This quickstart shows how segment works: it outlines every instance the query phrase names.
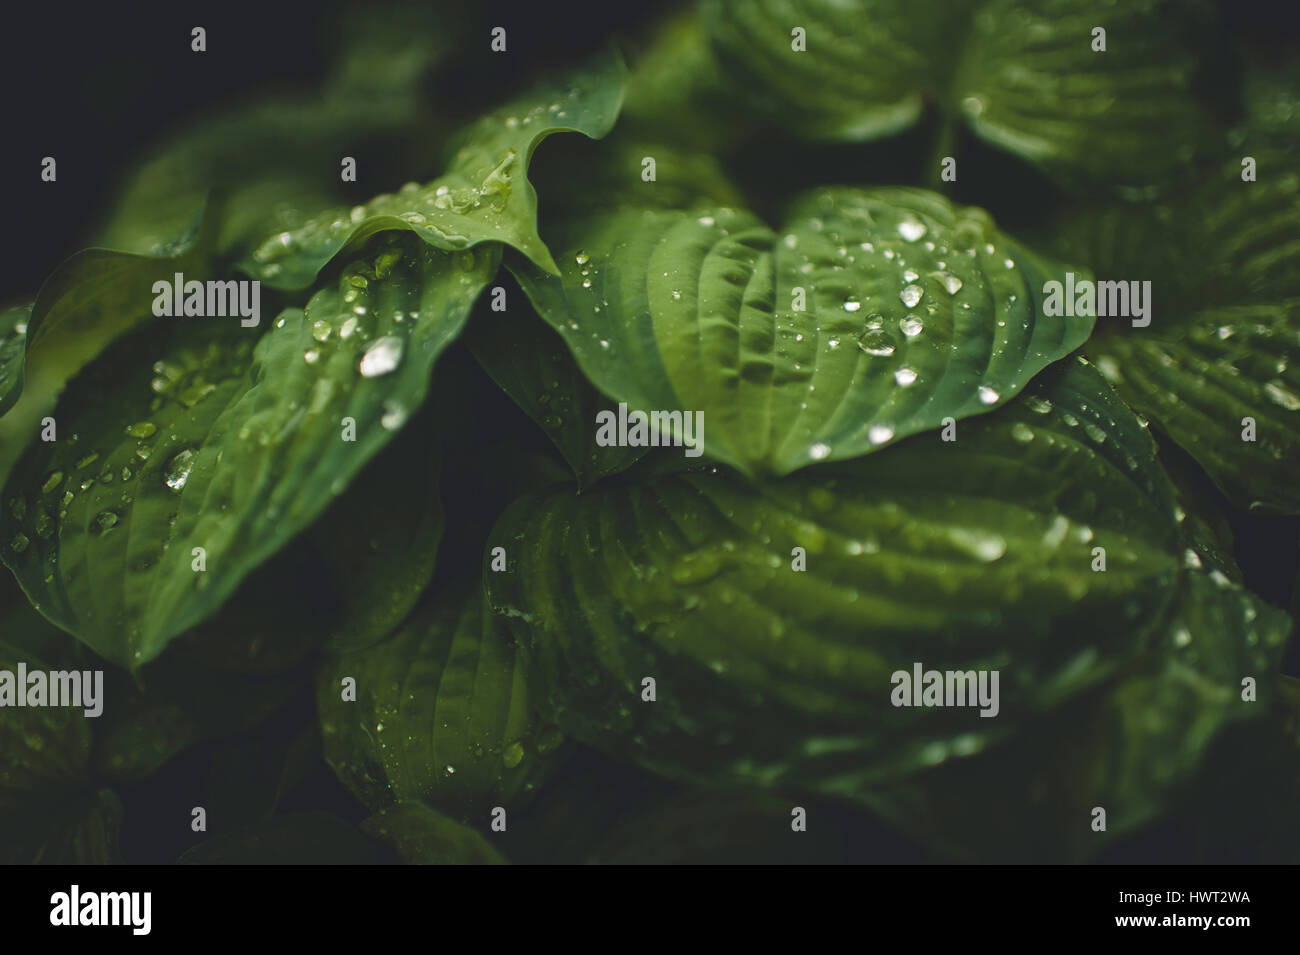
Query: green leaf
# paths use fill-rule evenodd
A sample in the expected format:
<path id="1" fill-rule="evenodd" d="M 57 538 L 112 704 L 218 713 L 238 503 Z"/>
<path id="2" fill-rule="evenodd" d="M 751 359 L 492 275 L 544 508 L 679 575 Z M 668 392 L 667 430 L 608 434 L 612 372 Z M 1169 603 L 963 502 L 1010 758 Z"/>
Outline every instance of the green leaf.
<path id="1" fill-rule="evenodd" d="M 407 803 L 383 809 L 363 822 L 362 831 L 391 845 L 409 864 L 438 865 L 491 865 L 508 864 L 506 860 L 481 833 L 470 827 L 459 823 L 424 805 Z"/>
<path id="2" fill-rule="evenodd" d="M 328 600 L 331 618 L 324 622 L 327 647 L 340 652 L 362 649 L 383 639 L 408 615 L 433 576 L 445 521 L 438 479 L 444 440 L 435 400 L 430 402 L 425 413 L 413 419 L 392 444 L 373 460 L 349 488 L 304 535 L 300 544 L 324 564 L 331 585 Z"/>
<path id="3" fill-rule="evenodd" d="M 95 789 L 91 783 L 92 730 L 97 720 L 86 715 L 85 707 L 57 706 L 17 706 L 11 698 L 0 712 L 0 864 L 100 864 L 118 861 L 117 837 L 122 815 L 121 803 L 109 789 Z M 66 635 L 59 632 L 24 605 L 0 614 L 0 667 L 16 684 L 18 664 L 24 664 L 28 672 L 97 668 Z M 13 686 L 12 691 L 25 694 L 26 686 Z"/>
<path id="4" fill-rule="evenodd" d="M 1300 470 L 1300 300 L 1286 304 L 1204 309 L 1196 315 L 1197 325 L 1170 336 L 1111 335 L 1093 349 L 1115 386 L 1135 408 L 1155 422 L 1202 465 L 1229 499 L 1251 509 L 1293 514 L 1300 513 L 1300 490 L 1295 482 Z"/>
<path id="5" fill-rule="evenodd" d="M 1157 831 L 1156 839 L 1173 830 L 1180 850 L 1170 862 L 1210 863 L 1295 864 L 1300 861 L 1300 820 L 1293 810 L 1300 796 L 1300 679 L 1283 675 L 1278 682 L 1269 711 L 1257 722 L 1233 728 L 1220 739 L 1200 775 L 1185 790 L 1181 800 Z"/>
<path id="6" fill-rule="evenodd" d="M 400 233 L 388 236 L 343 270 L 336 288 L 321 289 L 303 310 L 289 309 L 258 339 L 233 322 L 179 320 L 153 326 L 109 348 L 59 399 L 60 441 L 33 444 L 11 476 L 2 497 L 22 503 L 0 515 L 0 553 L 40 612 L 105 657 L 134 670 L 158 655 L 170 640 L 217 611 L 245 577 L 313 522 L 392 437 L 426 396 L 433 361 L 459 332 L 478 293 L 498 268 L 499 246 L 449 256 Z M 196 572 L 197 548 L 203 547 L 206 570 Z"/>
<path id="7" fill-rule="evenodd" d="M 798 205 L 778 233 L 748 213 L 708 208 L 685 211 L 617 211 L 561 229 L 561 275 L 553 278 L 534 267 L 511 265 L 541 315 L 564 337 L 584 373 L 600 391 L 641 412 L 703 412 L 704 449 L 711 457 L 750 473 L 788 473 L 813 462 L 853 458 L 919 432 L 987 411 L 1011 399 L 1037 373 L 1087 340 L 1093 320 L 1044 317 L 1041 289 L 1064 270 L 1000 234 L 982 210 L 956 207 L 937 194 L 907 189 L 827 189 L 814 194 Z"/>
<path id="8" fill-rule="evenodd" d="M 1235 505 L 1275 512 L 1300 514 L 1300 489 L 1293 478 L 1300 467 L 1300 273 L 1294 264 L 1300 252 L 1300 181 L 1287 154 L 1266 148 L 1258 154 L 1258 182 L 1243 182 L 1241 161 L 1233 159 L 1208 182 L 1179 201 L 1150 206 L 1112 206 L 1086 212 L 1070 221 L 1057 243 L 1064 253 L 1080 257 L 1102 278 L 1150 280 L 1151 326 L 1131 328 L 1104 319 L 1088 350 L 1122 397 L 1191 454 Z"/>
<path id="9" fill-rule="evenodd" d="M 26 354 L 26 337 L 33 304 L 0 309 L 0 413 L 16 400 L 21 384 Z"/>
<path id="10" fill-rule="evenodd" d="M 543 267 L 554 270 L 554 262 L 537 232 L 537 196 L 526 175 L 534 149 L 548 134 L 571 130 L 599 139 L 612 128 L 622 102 L 625 67 L 617 51 L 609 46 L 583 66 L 545 81 L 520 98 L 475 122 L 463 136 L 463 143 L 444 175 L 423 186 L 410 182 L 397 193 L 380 195 L 361 206 L 322 213 L 298 228 L 266 239 L 242 265 L 251 275 L 276 288 L 299 288 L 309 285 L 334 256 L 382 230 L 411 230 L 435 248 L 456 251 L 489 241 L 509 244 Z"/>
<path id="11" fill-rule="evenodd" d="M 391 850 L 338 817 L 324 812 L 300 812 L 278 815 L 268 821 L 209 839 L 183 853 L 178 862 L 184 864 L 235 865 L 373 865 L 393 862 Z"/>
<path id="12" fill-rule="evenodd" d="M 595 443 L 597 413 L 611 408 L 613 403 L 592 388 L 574 361 L 562 339 L 534 314 L 524 316 L 488 313 L 476 317 L 466 334 L 466 343 L 486 372 L 547 434 L 584 487 L 604 476 L 621 472 L 646 454 L 646 447 L 601 447 Z"/>
<path id="13" fill-rule="evenodd" d="M 739 111 L 766 116 L 782 127 L 816 140 L 870 140 L 914 126 L 929 100 L 937 103 L 948 121 L 960 116 L 978 136 L 1070 180 L 1145 186 L 1186 170 L 1205 124 L 1192 92 L 1195 60 L 1183 35 L 1199 21 L 1202 4 L 1139 0 L 1099 9 L 1083 0 L 933 0 L 919 3 L 908 0 L 706 0 L 703 17 L 718 63 L 728 77 Z M 1093 52 L 1093 29 L 1106 29 L 1106 52 Z M 796 51 L 795 28 L 806 32 L 806 51 Z"/>
<path id="14" fill-rule="evenodd" d="M 96 243 L 126 251 L 147 252 L 179 231 L 214 191 L 221 196 L 222 219 L 217 245 L 222 251 L 243 250 L 251 239 L 298 226 L 310 215 L 347 200 L 349 186 L 340 181 L 340 157 L 353 156 L 362 164 L 362 181 L 376 170 L 364 163 L 377 137 L 410 139 L 429 123 L 420 95 L 420 78 L 453 40 L 434 10 L 411 5 L 389 6 L 354 17 L 338 31 L 345 39 L 338 61 L 323 88 L 312 95 L 279 95 L 203 118 L 164 142 L 133 172 Z"/>
<path id="15" fill-rule="evenodd" d="M 205 271 L 216 224 L 202 209 L 182 234 L 150 256 L 96 249 L 82 250 L 69 258 L 44 282 L 27 317 L 18 309 L 9 309 L 0 318 L 0 425 L 0 481 L 5 478 L 52 408 L 65 383 L 115 339 L 152 318 L 147 307 L 154 281 L 172 281 L 176 271 L 196 277 Z"/>
<path id="16" fill-rule="evenodd" d="M 1090 366 L 1071 363 L 1049 372 L 1005 410 L 968 423 L 955 443 L 916 437 L 885 454 L 820 467 L 756 488 L 717 468 L 524 499 L 505 514 L 491 537 L 521 550 L 508 573 L 485 574 L 491 601 L 532 653 L 561 727 L 577 739 L 673 776 L 717 782 L 782 784 L 854 796 L 875 780 L 917 770 L 949 756 L 975 753 L 1111 677 L 1143 650 L 1177 592 L 1184 549 L 1171 487 L 1156 462 L 1154 442 Z M 918 663 L 935 670 L 1000 669 L 1001 714 L 989 720 L 968 709 L 890 708 L 891 674 Z M 657 680 L 657 702 L 648 706 L 639 699 L 644 677 Z M 1093 571 L 1099 548 L 1105 548 L 1106 571 Z"/>
<path id="17" fill-rule="evenodd" d="M 44 660 L 31 653 L 32 647 L 57 648 L 56 636 L 45 622 L 21 612 L 6 616 L 3 636 L 0 640 L 0 671 L 6 671 L 4 692 L 12 697 L 5 701 L 0 727 L 0 812 L 49 793 L 78 787 L 88 780 L 93 724 L 84 707 L 64 706 L 17 706 L 15 694 L 27 695 L 28 686 L 17 686 L 17 673 L 20 663 L 31 673 L 65 668 L 63 664 L 73 664 L 70 660 Z"/>
<path id="18" fill-rule="evenodd" d="M 1183 578 L 1179 596 L 1148 650 L 1117 680 L 1026 732 L 1020 739 L 977 760 L 949 760 L 931 771 L 866 793 L 866 803 L 912 835 L 965 861 L 1037 862 L 1087 859 L 1166 809 L 1179 786 L 1184 786 L 1224 728 L 1263 714 L 1272 697 L 1290 619 L 1219 575 L 1194 572 Z M 1242 700 L 1242 680 L 1249 675 L 1258 681 L 1259 703 Z M 1094 806 L 1106 809 L 1106 832 L 1091 830 Z"/>
<path id="19" fill-rule="evenodd" d="M 620 129 L 599 143 L 568 137 L 543 152 L 532 166 L 531 178 L 547 201 L 548 224 L 593 216 L 615 208 L 690 209 L 700 205 L 740 208 L 745 201 L 714 156 L 673 145 L 669 140 L 641 138 L 628 135 Z M 642 178 L 648 174 L 647 159 L 654 159 L 654 179 Z M 584 169 L 580 179 L 573 176 L 575 166 Z M 543 229 L 544 238 L 550 239 L 549 228 Z"/>
<path id="20" fill-rule="evenodd" d="M 7 808 L 0 811 L 0 864 L 104 865 L 121 863 L 118 841 L 123 815 L 123 804 L 112 791 L 107 789 L 86 789 L 52 796 L 48 795 L 17 810 Z"/>
<path id="21" fill-rule="evenodd" d="M 559 734 L 539 721 L 534 690 L 514 646 L 493 614 L 483 612 L 482 600 L 475 594 L 431 601 L 380 644 L 362 652 L 329 657 L 317 678 L 317 697 L 326 759 L 345 786 L 372 811 L 405 802 L 423 802 L 464 821 L 487 822 L 491 809 L 525 797 L 549 767 L 549 756 L 560 743 Z M 355 700 L 346 699 L 350 677 Z"/>
<path id="22" fill-rule="evenodd" d="M 701 18 L 693 7 L 664 21 L 641 53 L 631 60 L 626 102 L 619 124 L 620 131 L 628 128 L 634 136 L 689 146 L 689 153 L 698 156 L 719 155 L 751 133 L 754 122 L 734 112 L 733 91 L 728 88 L 712 49 Z M 669 163 L 662 163 L 666 172 L 672 168 Z"/>

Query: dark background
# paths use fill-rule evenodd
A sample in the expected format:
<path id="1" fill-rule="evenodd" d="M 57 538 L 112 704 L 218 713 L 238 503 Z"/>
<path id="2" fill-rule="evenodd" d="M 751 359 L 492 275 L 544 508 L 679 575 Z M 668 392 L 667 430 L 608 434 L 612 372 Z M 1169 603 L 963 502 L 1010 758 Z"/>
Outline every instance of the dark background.
<path id="1" fill-rule="evenodd" d="M 275 92 L 309 92 L 318 88 L 342 41 L 340 15 L 346 7 L 365 9 L 369 5 L 328 0 L 312 4 L 287 2 L 182 4 L 143 0 L 112 4 L 52 3 L 12 5 L 4 11 L 0 82 L 5 106 L 3 146 L 0 155 L 5 217 L 4 259 L 0 267 L 0 306 L 32 298 L 42 281 L 64 258 L 85 246 L 124 178 L 167 133 L 212 111 Z M 507 95 L 528 77 L 594 48 L 612 34 L 643 38 L 649 26 L 680 5 L 679 0 L 544 0 L 429 0 L 434 9 L 446 11 L 448 28 L 469 37 L 441 66 L 428 94 L 441 91 L 440 107 L 468 117 Z M 1300 4 L 1290 0 L 1218 0 L 1220 21 L 1225 25 L 1220 54 L 1205 62 L 1207 77 L 1229 83 L 1242 58 L 1282 55 L 1300 46 Z M 1020 183 L 1026 209 L 1041 208 L 1046 186 L 1032 169 L 1009 161 L 1004 153 L 984 153 L 977 144 L 963 143 L 963 155 L 976 162 L 987 155 L 989 176 Z M 858 179 L 866 154 L 861 147 L 829 147 L 816 163 L 808 162 L 806 145 L 800 163 L 791 152 L 791 179 L 798 181 L 802 169 L 817 169 L 822 178 Z M 493 55 L 488 46 L 492 25 L 508 28 L 510 55 Z M 40 159 L 50 154 L 58 160 L 58 183 L 40 182 Z M 207 28 L 208 52 L 192 53 L 190 31 L 195 25 Z M 887 151 L 906 154 L 909 144 L 904 138 Z M 999 219 L 1016 219 L 1002 198 Z M 743 183 L 745 169 L 734 170 Z"/>

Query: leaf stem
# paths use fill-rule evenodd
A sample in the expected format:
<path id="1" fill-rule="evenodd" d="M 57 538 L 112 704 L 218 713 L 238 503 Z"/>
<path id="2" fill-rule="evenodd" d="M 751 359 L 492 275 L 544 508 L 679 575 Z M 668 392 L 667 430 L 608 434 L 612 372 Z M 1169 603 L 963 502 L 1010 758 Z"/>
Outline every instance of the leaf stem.
<path id="1" fill-rule="evenodd" d="M 945 182 L 941 177 L 943 159 L 952 155 L 956 137 L 956 124 L 951 113 L 947 110 L 942 110 L 939 125 L 928 163 L 926 178 L 928 188 L 946 195 L 951 193 L 952 182 Z"/>

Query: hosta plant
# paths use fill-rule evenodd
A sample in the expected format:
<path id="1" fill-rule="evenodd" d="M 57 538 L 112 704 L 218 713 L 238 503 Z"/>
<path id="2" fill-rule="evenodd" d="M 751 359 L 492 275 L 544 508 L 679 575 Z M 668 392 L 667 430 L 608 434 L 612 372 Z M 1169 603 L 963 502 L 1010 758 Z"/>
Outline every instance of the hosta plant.
<path id="1" fill-rule="evenodd" d="M 1104 8 L 1076 0 L 704 0 L 649 17 L 563 64 L 524 70 L 505 99 L 462 90 L 450 80 L 538 40 L 398 7 L 368 17 L 316 99 L 256 102 L 196 122 L 142 157 L 94 236 L 41 282 L 11 276 L 12 306 L 0 312 L 0 670 L 99 672 L 103 713 L 13 703 L 0 682 L 0 851 L 13 861 L 772 861 L 1160 859 L 1153 823 L 1196 832 L 1207 860 L 1249 843 L 1257 861 L 1300 858 L 1293 811 L 1263 791 L 1292 791 L 1300 769 L 1295 658 L 1287 663 L 1300 510 L 1300 190 L 1295 63 L 1242 57 L 1234 85 L 1203 81 L 1217 25 L 1209 4 L 1142 2 Z M 200 778 L 204 826 L 123 835 L 124 801 L 169 798 Z M 365 137 L 416 161 L 407 179 L 320 176 Z M 824 826 L 844 835 L 791 847 L 785 835 Z M 1226 770 L 1250 781 L 1238 792 L 1214 784 Z"/>

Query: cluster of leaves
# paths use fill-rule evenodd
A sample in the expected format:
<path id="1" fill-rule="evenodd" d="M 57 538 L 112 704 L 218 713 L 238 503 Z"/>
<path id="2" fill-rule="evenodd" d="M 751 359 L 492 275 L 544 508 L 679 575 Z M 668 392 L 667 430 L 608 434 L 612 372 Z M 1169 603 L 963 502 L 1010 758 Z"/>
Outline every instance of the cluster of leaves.
<path id="1" fill-rule="evenodd" d="M 1241 114 L 1228 122 L 1197 92 L 1198 43 L 1214 25 L 1200 5 L 1142 0 L 1097 10 L 1078 1 L 704 0 L 630 42 L 632 70 L 611 44 L 444 136 L 413 95 L 440 47 L 417 13 L 369 18 L 398 29 L 361 36 L 318 102 L 259 104 L 189 130 L 140 167 L 95 243 L 49 276 L 31 303 L 0 312 L 0 555 L 17 584 L 1 593 L 0 663 L 110 669 L 103 720 L 64 710 L 6 711 L 0 721 L 0 847 L 6 860 L 112 861 L 157 778 L 182 779 L 155 820 L 188 861 L 841 859 L 845 845 L 959 859 L 1093 859 L 1154 821 L 1202 830 L 1243 796 L 1202 782 L 1226 762 L 1256 790 L 1293 791 L 1300 767 L 1296 683 L 1282 671 L 1291 618 L 1244 583 L 1228 528 L 1249 509 L 1294 536 L 1300 505 L 1300 178 L 1294 168 L 1300 119 L 1293 64 L 1248 70 Z M 1013 238 L 984 209 L 956 202 L 938 169 L 962 144 L 1038 172 L 1057 203 L 1050 219 Z M 356 203 L 319 160 L 372 133 L 440 143 L 438 176 Z M 255 329 L 231 319 L 154 319 L 151 286 L 179 271 L 188 279 L 257 279 L 277 313 Z M 1045 314 L 1044 285 L 1069 273 L 1154 282 L 1151 327 Z M 1000 713 L 889 705 L 890 673 L 926 669 L 1000 671 Z M 704 457 L 687 457 L 664 430 L 656 448 L 598 446 L 596 415 L 618 407 L 703 413 Z M 934 132 L 934 155 L 888 185 L 819 174 L 817 163 L 838 149 L 900 149 L 913 127 Z M 1297 833 L 1280 808 L 1244 824 L 1277 828 L 1259 852 L 1295 859 Z M 790 843 L 790 806 L 814 806 L 822 835 Z M 790 191 L 786 166 L 761 158 L 789 143 L 811 188 Z M 190 805 L 206 806 L 213 838 L 187 843 Z M 327 765 L 348 795 L 312 803 Z M 496 807 L 511 813 L 507 834 L 488 830 Z M 1258 162 L 1258 182 L 1240 177 L 1244 155 Z M 1107 808 L 1107 832 L 1089 827 L 1095 806 Z"/>

